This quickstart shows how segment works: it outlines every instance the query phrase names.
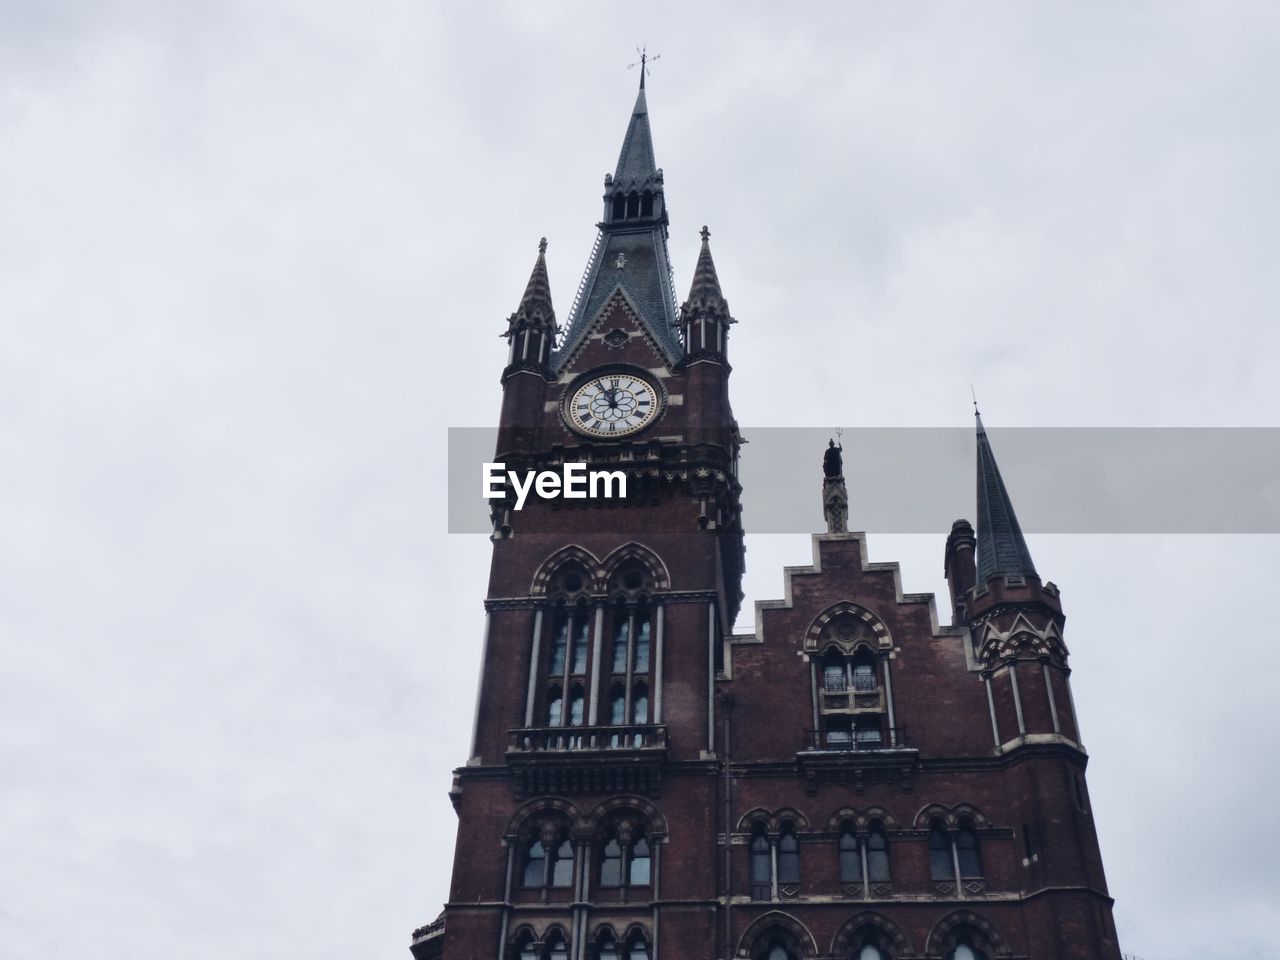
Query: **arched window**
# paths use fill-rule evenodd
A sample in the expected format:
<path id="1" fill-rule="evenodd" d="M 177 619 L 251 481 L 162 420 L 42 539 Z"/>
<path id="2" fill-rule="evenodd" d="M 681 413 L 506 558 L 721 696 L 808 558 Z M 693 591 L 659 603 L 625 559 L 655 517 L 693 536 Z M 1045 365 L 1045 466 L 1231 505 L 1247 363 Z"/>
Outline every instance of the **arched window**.
<path id="1" fill-rule="evenodd" d="M 936 881 L 954 880 L 954 864 L 952 859 L 951 844 L 949 839 L 939 822 L 934 822 L 931 826 L 928 843 L 931 878 Z"/>
<path id="2" fill-rule="evenodd" d="M 525 865 L 523 877 L 523 885 L 527 887 L 540 887 L 544 885 L 546 876 L 546 850 L 540 838 L 535 836 L 526 849 Z"/>
<path id="3" fill-rule="evenodd" d="M 885 956 L 881 950 L 876 946 L 872 944 L 867 944 L 858 952 L 858 960 L 884 960 Z"/>
<path id="4" fill-rule="evenodd" d="M 866 839 L 868 879 L 872 882 L 886 882 L 890 880 L 890 868 L 887 838 L 882 828 L 878 823 L 874 823 Z"/>
<path id="5" fill-rule="evenodd" d="M 799 845 L 792 826 L 789 822 L 783 826 L 778 843 L 778 883 L 796 884 L 800 882 L 800 868 Z"/>
<path id="6" fill-rule="evenodd" d="M 648 673 L 650 668 L 650 620 L 647 610 L 642 608 L 637 611 L 636 618 L 636 628 L 634 642 L 634 663 L 633 668 L 635 673 Z"/>
<path id="7" fill-rule="evenodd" d="M 595 960 L 620 960 L 617 943 L 616 939 L 611 932 L 606 931 L 598 938 Z"/>
<path id="8" fill-rule="evenodd" d="M 852 672 L 853 690 L 858 691 L 868 691 L 875 690 L 877 686 L 875 671 L 875 661 L 870 652 L 862 647 L 855 655 L 852 664 Z"/>
<path id="9" fill-rule="evenodd" d="M 552 934 L 548 942 L 548 947 L 547 954 L 548 960 L 568 960 L 568 952 L 567 945 L 563 936 L 558 931 Z"/>
<path id="10" fill-rule="evenodd" d="M 782 937 L 774 937 L 769 943 L 766 952 L 761 955 L 764 960 L 795 960 L 795 956 L 788 948 Z"/>
<path id="11" fill-rule="evenodd" d="M 823 663 L 823 691 L 829 693 L 841 693 L 845 691 L 847 686 L 847 674 L 845 660 L 836 648 L 830 648 L 824 656 Z"/>
<path id="12" fill-rule="evenodd" d="M 640 199 L 638 194 L 633 192 L 627 195 L 627 202 L 626 215 L 628 219 L 639 215 L 640 203 Z"/>
<path id="13" fill-rule="evenodd" d="M 561 726 L 563 719 L 563 698 L 561 688 L 557 685 L 553 685 L 550 689 L 548 695 L 547 718 L 547 725 L 551 727 Z"/>
<path id="14" fill-rule="evenodd" d="M 582 726 L 584 719 L 584 693 L 581 687 L 575 687 L 570 698 L 568 722 L 570 726 Z"/>
<path id="15" fill-rule="evenodd" d="M 557 608 L 553 624 L 552 639 L 548 664 L 548 673 L 553 676 L 559 676 L 563 674 L 565 667 L 569 628 L 569 617 L 567 612 L 562 606 Z"/>
<path id="16" fill-rule="evenodd" d="M 845 823 L 842 827 L 839 842 L 839 865 L 841 882 L 846 883 L 858 882 L 862 880 L 862 872 L 861 855 L 857 838 L 851 823 Z"/>
<path id="17" fill-rule="evenodd" d="M 649 845 L 645 836 L 641 833 L 633 843 L 629 867 L 629 886 L 646 886 L 650 885 L 651 869 L 651 857 Z"/>
<path id="18" fill-rule="evenodd" d="M 645 217 L 649 217 L 653 215 L 654 207 L 654 199 L 653 194 L 647 190 L 641 195 L 641 215 Z"/>
<path id="19" fill-rule="evenodd" d="M 615 625 L 612 652 L 611 672 L 616 675 L 625 674 L 626 670 L 630 616 L 625 606 L 619 603 L 614 615 Z"/>
<path id="20" fill-rule="evenodd" d="M 610 725 L 622 725 L 626 723 L 626 700 L 624 687 L 620 684 L 616 684 L 611 688 L 610 697 Z"/>
<path id="21" fill-rule="evenodd" d="M 971 824 L 965 821 L 956 835 L 956 852 L 961 877 L 982 877 L 982 871 L 978 840 Z"/>
<path id="22" fill-rule="evenodd" d="M 625 218 L 625 212 L 626 200 L 623 194 L 618 194 L 614 196 L 612 204 L 612 218 L 616 220 L 620 220 Z"/>
<path id="23" fill-rule="evenodd" d="M 572 885 L 574 856 L 572 844 L 566 834 L 555 849 L 551 864 L 550 886 L 555 887 L 568 887 Z"/>
<path id="24" fill-rule="evenodd" d="M 513 957 L 517 960 L 540 960 L 537 945 L 531 932 L 525 931 L 517 940 Z"/>
<path id="25" fill-rule="evenodd" d="M 763 824 L 757 824 L 753 831 L 750 847 L 750 879 L 753 899 L 767 900 L 772 898 L 772 861 L 771 846 Z"/>
<path id="26" fill-rule="evenodd" d="M 639 931 L 635 931 L 628 940 L 627 960 L 649 960 L 649 953 L 647 945 L 643 935 Z"/>
<path id="27" fill-rule="evenodd" d="M 599 882 L 601 886 L 615 887 L 622 885 L 622 847 L 615 833 L 611 833 L 603 846 L 600 869 Z"/>
<path id="28" fill-rule="evenodd" d="M 582 674 L 586 672 L 587 664 L 589 624 L 590 618 L 585 606 L 580 606 L 575 613 L 573 620 L 573 628 L 571 662 L 571 673 L 576 674 Z"/>
<path id="29" fill-rule="evenodd" d="M 956 947 L 948 954 L 946 960 L 987 960 L 987 955 L 973 947 L 966 938 L 957 943 Z"/>
<path id="30" fill-rule="evenodd" d="M 646 724 L 648 720 L 648 687 L 643 683 L 639 683 L 633 688 L 632 711 L 632 723 L 637 724 Z"/>

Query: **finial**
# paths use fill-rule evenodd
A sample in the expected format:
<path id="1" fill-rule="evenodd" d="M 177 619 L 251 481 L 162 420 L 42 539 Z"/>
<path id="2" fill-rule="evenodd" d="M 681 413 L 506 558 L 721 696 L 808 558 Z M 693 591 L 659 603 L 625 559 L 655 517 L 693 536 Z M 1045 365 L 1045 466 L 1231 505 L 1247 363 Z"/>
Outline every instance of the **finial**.
<path id="1" fill-rule="evenodd" d="M 540 255 L 545 253 L 548 243 L 546 237 L 541 237 L 539 243 L 538 247 Z"/>
<path id="2" fill-rule="evenodd" d="M 976 399 L 976 391 L 971 383 L 971 395 L 973 399 L 973 405 L 974 409 L 975 417 L 980 417 L 980 414 L 977 400 Z"/>
<path id="3" fill-rule="evenodd" d="M 640 66 L 640 82 L 639 86 L 640 90 L 645 90 L 645 76 L 648 71 L 647 63 L 660 59 L 660 53 L 650 57 L 647 54 L 647 45 L 640 47 L 636 47 L 636 51 L 640 54 L 640 60 L 627 65 L 629 70 L 636 66 Z"/>
<path id="4" fill-rule="evenodd" d="M 700 232 L 700 236 L 704 243 L 709 240 L 710 232 L 707 226 L 703 225 Z"/>

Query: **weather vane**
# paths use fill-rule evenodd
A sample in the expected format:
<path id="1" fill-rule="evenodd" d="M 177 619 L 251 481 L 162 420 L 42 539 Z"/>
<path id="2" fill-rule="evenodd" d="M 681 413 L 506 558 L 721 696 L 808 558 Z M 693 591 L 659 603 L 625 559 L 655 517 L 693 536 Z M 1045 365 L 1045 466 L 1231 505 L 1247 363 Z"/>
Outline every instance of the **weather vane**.
<path id="1" fill-rule="evenodd" d="M 637 66 L 641 67 L 640 82 L 640 88 L 644 90 L 646 73 L 651 73 L 651 69 L 648 64 L 659 59 L 661 54 L 656 54 L 651 57 L 647 55 L 647 45 L 635 48 L 641 59 L 628 65 L 628 70 Z"/>

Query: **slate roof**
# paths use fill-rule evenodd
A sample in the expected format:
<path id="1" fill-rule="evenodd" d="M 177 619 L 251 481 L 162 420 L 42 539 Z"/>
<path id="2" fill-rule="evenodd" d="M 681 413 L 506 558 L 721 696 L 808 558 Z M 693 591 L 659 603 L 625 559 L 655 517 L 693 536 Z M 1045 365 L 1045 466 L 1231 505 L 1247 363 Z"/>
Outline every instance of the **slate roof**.
<path id="1" fill-rule="evenodd" d="M 980 417 L 976 415 L 977 447 L 977 584 L 981 587 L 992 577 L 998 575 L 1037 576 L 1035 568 Z"/>

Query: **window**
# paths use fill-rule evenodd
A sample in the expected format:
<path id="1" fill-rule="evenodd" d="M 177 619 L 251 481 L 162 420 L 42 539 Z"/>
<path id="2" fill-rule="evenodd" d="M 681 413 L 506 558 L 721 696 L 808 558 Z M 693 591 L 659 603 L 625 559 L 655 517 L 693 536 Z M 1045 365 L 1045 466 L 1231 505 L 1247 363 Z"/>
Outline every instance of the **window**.
<path id="1" fill-rule="evenodd" d="M 526 849 L 526 855 L 523 885 L 527 887 L 540 887 L 544 884 L 546 851 L 540 838 L 535 837 Z"/>
<path id="2" fill-rule="evenodd" d="M 763 824 L 756 824 L 750 846 L 750 879 L 753 899 L 762 900 L 772 899 L 772 859 L 771 846 Z"/>
<path id="3" fill-rule="evenodd" d="M 629 219 L 639 215 L 639 210 L 640 200 L 639 195 L 633 192 L 627 195 L 626 217 Z"/>
<path id="4" fill-rule="evenodd" d="M 622 882 L 622 847 L 616 835 L 610 835 L 602 850 L 599 882 L 601 886 L 620 886 Z"/>
<path id="5" fill-rule="evenodd" d="M 956 848 L 958 865 L 961 877 L 982 877 L 982 870 L 977 837 L 970 824 L 964 823 L 956 836 Z"/>
<path id="6" fill-rule="evenodd" d="M 521 936 L 517 942 L 515 957 L 519 960 L 540 960 L 538 949 L 533 937 L 532 933 L 526 932 Z"/>
<path id="7" fill-rule="evenodd" d="M 624 725 L 626 721 L 626 703 L 625 690 L 622 685 L 616 684 L 611 688 L 610 725 Z"/>
<path id="8" fill-rule="evenodd" d="M 981 951 L 974 948 L 966 937 L 957 943 L 956 947 L 948 954 L 946 960 L 987 960 L 987 955 Z"/>
<path id="9" fill-rule="evenodd" d="M 602 887 L 646 887 L 650 885 L 652 856 L 650 843 L 642 827 L 628 827 L 625 823 L 618 827 L 611 827 L 605 836 L 605 840 L 600 849 L 599 874 L 598 884 Z"/>
<path id="10" fill-rule="evenodd" d="M 841 883 L 853 883 L 862 881 L 862 866 L 858 840 L 855 834 L 852 824 L 845 824 L 842 829 L 839 841 L 839 866 Z"/>
<path id="11" fill-rule="evenodd" d="M 784 824 L 778 843 L 778 883 L 795 884 L 800 882 L 800 871 L 799 846 L 793 827 L 789 824 Z"/>
<path id="12" fill-rule="evenodd" d="M 556 848 L 551 864 L 551 887 L 570 887 L 572 883 L 574 860 L 574 854 L 571 842 L 566 835 Z"/>
<path id="13" fill-rule="evenodd" d="M 646 942 L 642 934 L 638 930 L 630 936 L 628 944 L 627 960 L 649 960 L 649 953 Z"/>
<path id="14" fill-rule="evenodd" d="M 936 823 L 931 826 L 928 843 L 931 878 L 936 881 L 954 880 L 954 865 L 952 859 L 950 841 L 940 823 Z"/>
<path id="15" fill-rule="evenodd" d="M 587 664 L 589 621 L 589 616 L 584 607 L 575 613 L 572 646 L 572 674 L 582 674 L 586 672 Z"/>
<path id="16" fill-rule="evenodd" d="M 626 203 L 625 196 L 621 194 L 617 194 L 613 199 L 612 208 L 612 215 L 613 219 L 618 220 L 625 218 L 625 207 Z"/>
<path id="17" fill-rule="evenodd" d="M 567 945 L 563 936 L 557 931 L 551 935 L 548 945 L 547 956 L 549 960 L 568 960 L 568 954 Z"/>
<path id="18" fill-rule="evenodd" d="M 548 674 L 558 676 L 564 672 L 569 629 L 569 618 L 567 613 L 562 607 L 557 610 L 553 627 L 553 631 L 548 668 Z"/>
<path id="19" fill-rule="evenodd" d="M 650 668 L 650 622 L 647 612 L 640 611 L 637 615 L 636 631 L 634 641 L 634 672 L 639 673 L 647 673 Z"/>
<path id="20" fill-rule="evenodd" d="M 858 960 L 884 960 L 885 954 L 876 946 L 872 944 L 866 944 L 859 952 L 857 956 Z"/>
<path id="21" fill-rule="evenodd" d="M 575 687 L 570 697 L 569 714 L 569 726 L 582 726 L 584 718 L 584 693 L 581 687 Z"/>
<path id="22" fill-rule="evenodd" d="M 851 673 L 852 687 L 855 691 L 874 691 L 877 686 L 874 661 L 870 653 L 862 648 L 855 656 L 852 665 Z"/>
<path id="23" fill-rule="evenodd" d="M 607 931 L 600 936 L 598 941 L 595 960 L 620 960 L 616 940 L 611 932 Z"/>
<path id="24" fill-rule="evenodd" d="M 854 738 L 858 749 L 873 749 L 882 744 L 882 734 L 879 716 L 870 718 L 859 718 L 854 728 Z"/>
<path id="25" fill-rule="evenodd" d="M 651 865 L 651 859 L 649 846 L 645 837 L 641 834 L 632 846 L 629 868 L 629 885 L 634 886 L 646 886 L 650 885 Z"/>
<path id="26" fill-rule="evenodd" d="M 612 652 L 613 653 L 611 670 L 612 674 L 625 674 L 626 670 L 629 627 L 629 614 L 624 606 L 619 605 L 615 614 L 615 628 Z"/>
<path id="27" fill-rule="evenodd" d="M 646 190 L 642 195 L 641 200 L 641 215 L 645 217 L 649 217 L 653 215 L 654 205 L 654 198 L 652 193 Z"/>
<path id="28" fill-rule="evenodd" d="M 547 725 L 553 727 L 561 725 L 563 717 L 563 702 L 562 691 L 558 685 L 553 685 L 548 693 Z"/>
<path id="29" fill-rule="evenodd" d="M 873 824 L 866 841 L 868 879 L 872 882 L 888 882 L 890 878 L 890 868 L 887 838 L 880 824 Z"/>
<path id="30" fill-rule="evenodd" d="M 633 690 L 632 722 L 636 724 L 646 724 L 648 720 L 648 695 L 647 686 L 643 683 L 638 683 Z"/>

